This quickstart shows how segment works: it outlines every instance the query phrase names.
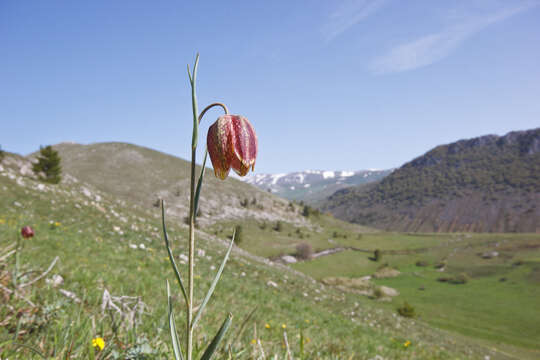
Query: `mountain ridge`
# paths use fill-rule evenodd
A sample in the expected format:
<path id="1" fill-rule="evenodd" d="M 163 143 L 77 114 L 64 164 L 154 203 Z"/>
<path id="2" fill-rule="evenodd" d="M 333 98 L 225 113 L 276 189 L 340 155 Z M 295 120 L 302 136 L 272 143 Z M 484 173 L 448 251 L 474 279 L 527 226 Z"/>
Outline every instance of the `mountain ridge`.
<path id="1" fill-rule="evenodd" d="M 355 187 L 339 190 L 328 198 L 321 208 L 333 213 L 338 218 L 387 230 L 415 231 L 534 232 L 540 232 L 540 128 L 528 130 L 511 132 L 503 136 L 488 135 L 438 146 L 407 163 L 376 184 L 361 188 Z"/>
<path id="2" fill-rule="evenodd" d="M 312 205 L 316 205 L 337 190 L 350 186 L 363 184 L 379 180 L 390 173 L 392 169 L 387 170 L 370 169 L 366 170 L 347 171 L 345 170 L 336 171 L 332 170 L 309 170 L 286 173 L 270 174 L 252 174 L 240 180 L 290 200 L 302 201 Z"/>

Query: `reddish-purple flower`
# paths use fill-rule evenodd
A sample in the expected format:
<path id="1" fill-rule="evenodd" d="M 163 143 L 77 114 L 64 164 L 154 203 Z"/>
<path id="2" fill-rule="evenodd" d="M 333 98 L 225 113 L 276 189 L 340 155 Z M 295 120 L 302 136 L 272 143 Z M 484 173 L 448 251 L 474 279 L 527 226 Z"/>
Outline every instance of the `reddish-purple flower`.
<path id="1" fill-rule="evenodd" d="M 21 230 L 21 234 L 23 237 L 24 238 L 30 238 L 34 236 L 34 230 L 29 226 L 24 226 Z"/>
<path id="2" fill-rule="evenodd" d="M 210 126 L 207 137 L 207 146 L 216 176 L 223 180 L 227 177 L 231 167 L 239 176 L 245 176 L 249 170 L 254 168 L 258 147 L 257 137 L 253 127 L 246 117 L 238 115 L 223 115 L 217 119 L 215 123 Z"/>

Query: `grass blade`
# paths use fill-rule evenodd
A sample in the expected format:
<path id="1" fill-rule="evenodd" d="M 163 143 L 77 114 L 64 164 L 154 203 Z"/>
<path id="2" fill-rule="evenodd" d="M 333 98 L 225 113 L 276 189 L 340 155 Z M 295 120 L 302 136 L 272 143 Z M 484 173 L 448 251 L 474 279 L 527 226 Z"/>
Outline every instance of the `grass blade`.
<path id="1" fill-rule="evenodd" d="M 192 329 L 194 329 L 203 312 L 205 307 L 213 293 L 223 271 L 232 249 L 234 243 L 236 231 L 233 231 L 233 235 L 228 249 L 221 264 L 211 285 L 193 321 L 192 325 Z"/>
<path id="2" fill-rule="evenodd" d="M 205 172 L 205 168 L 208 152 L 206 148 L 202 166 L 202 167 L 197 186 L 194 199 L 194 213 L 196 217 L 197 215 L 199 198 L 202 186 L 202 183 Z"/>
<path id="3" fill-rule="evenodd" d="M 161 201 L 162 215 L 162 224 L 164 237 L 169 258 L 171 265 L 173 268 L 178 283 L 182 291 L 182 293 L 186 302 L 187 305 L 188 301 L 188 297 L 177 266 L 172 253 L 170 246 L 166 229 L 164 203 L 162 199 Z"/>
<path id="4" fill-rule="evenodd" d="M 175 358 L 177 360 L 183 360 L 183 357 L 180 344 L 177 333 L 175 323 L 173 312 L 169 284 L 166 280 L 167 289 L 168 309 L 168 315 L 169 325 Z"/>
<path id="5" fill-rule="evenodd" d="M 42 357 L 43 359 L 47 359 L 47 357 L 34 347 L 32 347 L 32 346 L 20 343 L 18 343 L 12 340 L 9 340 L 2 343 L 0 343 L 0 348 L 2 348 L 7 345 L 11 345 L 10 344 L 15 347 L 20 347 L 28 349 L 38 355 Z"/>
<path id="6" fill-rule="evenodd" d="M 225 334 L 231 323 L 232 319 L 232 314 L 229 313 L 223 323 L 221 327 L 208 347 L 201 358 L 201 360 L 209 360 L 212 356 L 216 350 Z"/>
<path id="7" fill-rule="evenodd" d="M 244 319 L 238 331 L 231 342 L 229 342 L 229 346 L 233 346 L 237 343 L 238 343 L 245 329 L 247 324 L 253 315 L 256 311 L 258 307 L 259 306 L 255 306 L 252 310 Z"/>

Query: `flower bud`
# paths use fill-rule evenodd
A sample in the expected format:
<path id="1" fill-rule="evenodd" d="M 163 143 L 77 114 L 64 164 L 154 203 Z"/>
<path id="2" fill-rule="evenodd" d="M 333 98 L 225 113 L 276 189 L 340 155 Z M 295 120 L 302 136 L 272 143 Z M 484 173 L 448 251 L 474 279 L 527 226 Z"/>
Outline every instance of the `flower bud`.
<path id="1" fill-rule="evenodd" d="M 34 230 L 29 226 L 24 226 L 21 230 L 21 234 L 23 237 L 24 238 L 30 238 L 34 236 Z"/>
<path id="2" fill-rule="evenodd" d="M 240 176 L 245 176 L 249 170 L 254 168 L 258 147 L 257 137 L 252 125 L 245 117 L 238 115 L 223 115 L 217 119 L 215 123 L 210 126 L 207 137 L 207 146 L 216 177 L 224 180 L 228 175 L 231 168 Z"/>

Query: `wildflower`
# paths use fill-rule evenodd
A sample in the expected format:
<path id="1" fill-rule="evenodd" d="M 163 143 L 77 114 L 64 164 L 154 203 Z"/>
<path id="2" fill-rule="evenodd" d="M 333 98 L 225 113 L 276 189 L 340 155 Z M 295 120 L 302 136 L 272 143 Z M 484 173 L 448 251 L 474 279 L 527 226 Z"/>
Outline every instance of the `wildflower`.
<path id="1" fill-rule="evenodd" d="M 92 346 L 96 348 L 99 348 L 100 352 L 105 347 L 105 343 L 103 338 L 99 337 L 97 337 L 92 340 Z"/>
<path id="2" fill-rule="evenodd" d="M 406 348 L 409 347 L 411 344 L 412 343 L 408 340 L 402 345 Z"/>
<path id="3" fill-rule="evenodd" d="M 286 324 L 282 324 L 281 328 L 282 327 L 284 329 L 286 329 L 287 325 L 286 327 Z"/>
<path id="4" fill-rule="evenodd" d="M 61 223 L 60 222 L 56 222 L 53 224 L 57 227 L 61 226 Z"/>
<path id="5" fill-rule="evenodd" d="M 0 218 L 0 224 L 5 224 L 6 221 L 4 220 L 6 219 Z"/>
<path id="6" fill-rule="evenodd" d="M 266 323 L 265 326 L 266 329 L 270 329 L 271 328 L 270 324 Z"/>
<path id="7" fill-rule="evenodd" d="M 215 123 L 210 126 L 207 137 L 207 147 L 214 169 L 215 176 L 223 180 L 227 177 L 231 167 L 239 176 L 245 176 L 250 169 L 254 171 L 254 167 L 257 154 L 258 144 L 257 137 L 251 124 L 245 117 L 238 115 L 223 115 L 218 118 Z"/>
<path id="8" fill-rule="evenodd" d="M 252 344 L 256 344 L 256 339 L 252 339 L 251 342 Z"/>
<path id="9" fill-rule="evenodd" d="M 309 324 L 311 322 L 309 321 L 311 320 L 307 319 L 306 318 L 305 323 Z"/>
<path id="10" fill-rule="evenodd" d="M 23 237 L 24 238 L 30 238 L 34 236 L 34 230 L 29 226 L 24 226 L 21 230 L 21 234 Z"/>

